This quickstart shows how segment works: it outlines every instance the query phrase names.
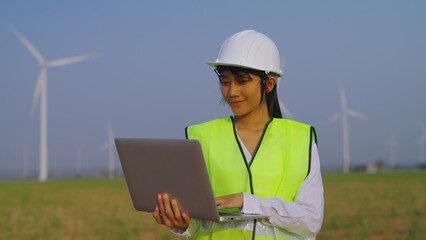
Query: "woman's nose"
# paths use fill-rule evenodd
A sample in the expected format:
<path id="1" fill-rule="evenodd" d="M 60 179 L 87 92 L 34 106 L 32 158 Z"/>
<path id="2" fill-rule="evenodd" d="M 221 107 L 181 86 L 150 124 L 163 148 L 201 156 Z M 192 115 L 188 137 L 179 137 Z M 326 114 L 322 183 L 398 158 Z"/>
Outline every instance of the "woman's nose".
<path id="1" fill-rule="evenodd" d="M 239 88 L 238 84 L 237 84 L 233 81 L 231 81 L 229 87 L 228 93 L 230 97 L 233 97 L 238 96 Z"/>

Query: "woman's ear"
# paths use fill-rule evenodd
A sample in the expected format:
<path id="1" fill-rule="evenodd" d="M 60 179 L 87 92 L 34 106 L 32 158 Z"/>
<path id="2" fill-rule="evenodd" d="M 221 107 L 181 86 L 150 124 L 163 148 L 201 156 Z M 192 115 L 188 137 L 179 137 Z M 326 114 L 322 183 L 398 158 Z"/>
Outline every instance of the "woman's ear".
<path id="1" fill-rule="evenodd" d="M 266 81 L 266 91 L 267 93 L 271 92 L 274 88 L 277 82 L 276 78 L 272 76 L 269 76 L 267 80 Z"/>

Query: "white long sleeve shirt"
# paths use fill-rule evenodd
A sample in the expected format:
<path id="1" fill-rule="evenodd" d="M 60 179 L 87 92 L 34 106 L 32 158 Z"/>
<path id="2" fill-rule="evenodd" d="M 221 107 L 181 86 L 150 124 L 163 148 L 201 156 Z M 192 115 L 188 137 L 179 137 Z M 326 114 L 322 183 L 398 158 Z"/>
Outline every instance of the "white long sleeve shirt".
<path id="1" fill-rule="evenodd" d="M 296 195 L 294 202 L 285 202 L 281 197 L 273 197 L 263 198 L 243 192 L 244 202 L 241 212 L 246 213 L 269 215 L 269 218 L 262 220 L 262 223 L 266 225 L 272 225 L 278 228 L 285 229 L 289 234 L 289 240 L 293 233 L 304 237 L 304 239 L 315 239 L 315 235 L 320 231 L 323 219 L 324 204 L 323 191 L 323 187 L 320 169 L 320 161 L 316 143 L 312 141 L 311 156 L 311 161 L 310 172 L 300 186 Z M 200 228 L 200 220 L 192 219 L 187 231 L 183 232 L 172 229 L 172 232 L 186 239 L 190 238 Z M 238 137 L 246 157 L 247 161 L 251 161 L 252 156 L 242 142 Z"/>

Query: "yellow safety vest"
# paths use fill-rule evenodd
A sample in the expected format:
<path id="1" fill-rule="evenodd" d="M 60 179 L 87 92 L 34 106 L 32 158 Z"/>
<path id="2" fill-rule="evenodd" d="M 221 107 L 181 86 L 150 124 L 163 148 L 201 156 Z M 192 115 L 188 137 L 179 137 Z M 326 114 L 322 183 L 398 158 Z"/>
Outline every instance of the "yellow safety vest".
<path id="1" fill-rule="evenodd" d="M 293 202 L 299 187 L 310 171 L 311 146 L 312 140 L 316 140 L 314 128 L 308 125 L 290 120 L 274 118 L 266 125 L 258 145 L 252 157 L 251 162 L 247 163 L 246 159 L 237 137 L 235 125 L 232 117 L 219 119 L 186 128 L 186 138 L 191 139 L 196 139 L 200 141 L 207 168 L 215 197 L 243 192 L 250 193 L 263 198 L 275 196 L 283 198 L 285 202 Z M 256 223 L 256 239 L 284 239 L 289 236 L 296 235 L 283 229 L 250 220 L 221 223 L 206 221 L 201 221 L 200 228 L 196 239 L 251 239 L 253 226 Z M 236 208 L 230 211 L 238 211 Z"/>

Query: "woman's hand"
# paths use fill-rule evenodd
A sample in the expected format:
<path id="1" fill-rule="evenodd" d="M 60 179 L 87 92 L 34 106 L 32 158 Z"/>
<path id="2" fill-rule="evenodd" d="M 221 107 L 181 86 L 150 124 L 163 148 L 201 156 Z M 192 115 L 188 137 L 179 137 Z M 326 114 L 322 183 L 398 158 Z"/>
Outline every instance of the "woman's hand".
<path id="1" fill-rule="evenodd" d="M 218 209 L 223 209 L 238 208 L 242 208 L 243 206 L 244 198 L 242 193 L 236 193 L 238 194 L 234 194 L 218 197 L 216 199 L 216 204 Z"/>
<path id="2" fill-rule="evenodd" d="M 188 228 L 190 221 L 189 215 L 182 211 L 176 199 L 169 199 L 169 195 L 166 193 L 158 194 L 158 203 L 153 213 L 153 216 L 157 223 L 170 227 L 176 228 L 180 230 L 184 231 Z"/>

